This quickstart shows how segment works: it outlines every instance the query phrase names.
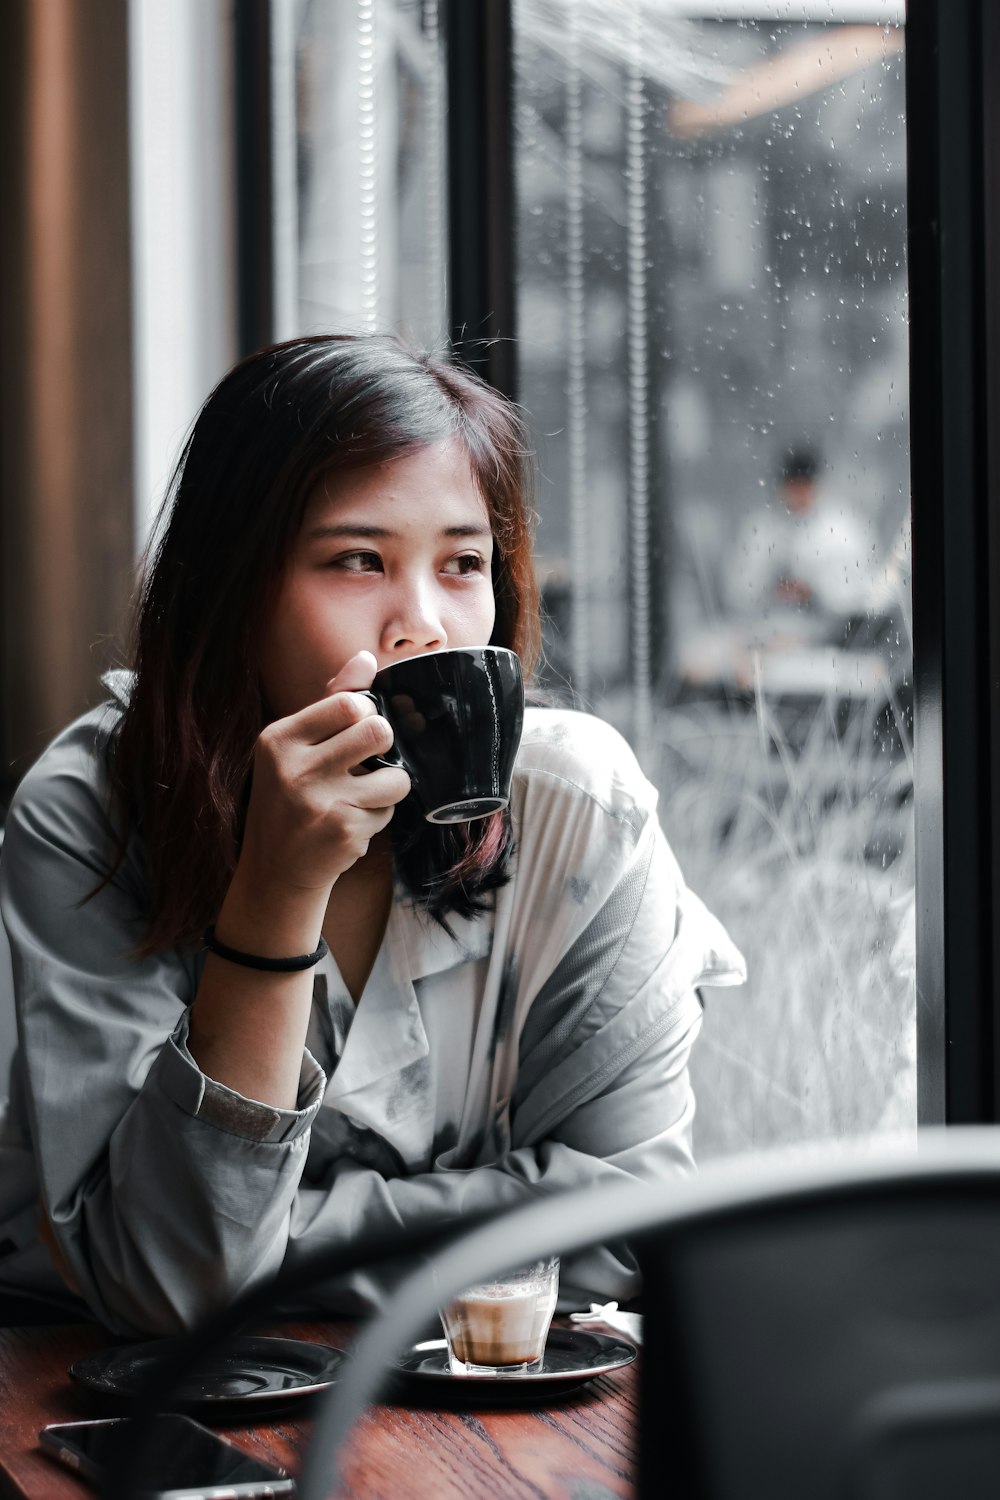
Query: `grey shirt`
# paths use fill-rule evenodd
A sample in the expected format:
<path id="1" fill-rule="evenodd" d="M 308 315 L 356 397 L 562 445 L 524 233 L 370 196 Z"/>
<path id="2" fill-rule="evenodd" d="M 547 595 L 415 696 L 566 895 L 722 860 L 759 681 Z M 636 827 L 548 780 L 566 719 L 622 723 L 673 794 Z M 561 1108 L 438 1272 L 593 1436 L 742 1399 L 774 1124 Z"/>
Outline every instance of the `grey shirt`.
<path id="1" fill-rule="evenodd" d="M 696 986 L 742 982 L 744 963 L 722 927 L 686 886 L 657 822 L 654 791 L 616 730 L 590 716 L 559 710 L 528 709 L 511 799 L 516 848 L 510 882 L 496 894 L 495 910 L 444 929 L 427 919 L 399 886 L 374 968 L 356 1009 L 330 956 L 317 969 L 297 1110 L 280 1110 L 243 1097 L 202 1074 L 186 1046 L 188 1011 L 197 991 L 203 955 L 175 950 L 136 960 L 148 874 L 141 840 L 135 836 L 109 884 L 91 894 L 108 869 L 110 828 L 104 749 L 121 709 L 114 702 L 81 718 L 56 739 L 22 783 L 10 810 L 0 872 L 0 899 L 14 964 L 20 1049 L 0 1147 L 0 1283 L 45 1288 L 60 1285 L 36 1234 L 39 1196 L 78 1288 L 97 1316 L 120 1332 L 167 1332 L 191 1325 L 221 1302 L 318 1246 L 349 1245 L 359 1232 L 431 1222 L 462 1211 L 517 1204 L 538 1194 L 629 1176 L 655 1181 L 691 1171 L 689 1053 L 702 1017 Z M 624 1297 L 638 1290 L 634 1263 L 625 1246 L 599 1246 L 563 1267 L 563 1304 Z M 377 1306 L 385 1291 L 377 1275 L 363 1269 L 303 1295 L 300 1310 L 354 1313 Z"/>

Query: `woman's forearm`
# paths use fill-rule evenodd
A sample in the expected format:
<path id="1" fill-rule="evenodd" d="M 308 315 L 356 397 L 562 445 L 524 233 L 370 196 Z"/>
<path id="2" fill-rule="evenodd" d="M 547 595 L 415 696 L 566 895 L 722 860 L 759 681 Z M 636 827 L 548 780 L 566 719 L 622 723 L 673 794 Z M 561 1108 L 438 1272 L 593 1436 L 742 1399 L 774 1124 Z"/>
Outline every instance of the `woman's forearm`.
<path id="1" fill-rule="evenodd" d="M 271 722 L 258 737 L 241 857 L 215 923 L 217 936 L 227 947 L 266 957 L 290 957 L 316 950 L 330 895 L 338 880 L 368 854 L 370 842 L 388 826 L 394 807 L 410 790 L 409 776 L 399 768 L 385 767 L 365 775 L 352 774 L 368 756 L 385 753 L 392 741 L 392 730 L 361 690 L 371 683 L 377 662 L 370 652 L 358 652 L 327 685 L 327 695 L 287 718 Z M 283 1108 L 294 1108 L 312 995 L 312 971 L 274 975 L 209 954 L 192 1010 L 189 1048 L 204 1074 L 253 1100 Z"/>
<path id="2" fill-rule="evenodd" d="M 209 952 L 191 1013 L 188 1047 L 203 1073 L 250 1099 L 284 1109 L 296 1109 L 299 1078 L 313 992 L 313 969 L 289 973 L 273 973 L 239 965 Z M 313 951 L 318 945 L 326 904 L 326 892 L 292 892 L 260 883 L 238 867 L 216 922 L 217 937 L 230 948 L 264 957 L 285 957 Z"/>

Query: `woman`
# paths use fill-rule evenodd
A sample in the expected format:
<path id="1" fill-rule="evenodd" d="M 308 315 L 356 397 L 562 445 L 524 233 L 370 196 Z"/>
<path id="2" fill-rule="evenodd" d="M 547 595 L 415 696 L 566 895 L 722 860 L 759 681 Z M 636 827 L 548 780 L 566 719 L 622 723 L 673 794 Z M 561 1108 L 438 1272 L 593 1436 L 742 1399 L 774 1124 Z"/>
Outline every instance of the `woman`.
<path id="1" fill-rule="evenodd" d="M 688 1055 L 701 1020 L 696 985 L 739 983 L 743 960 L 682 879 L 655 820 L 655 794 L 615 731 L 584 714 L 529 708 L 507 815 L 436 831 L 411 813 L 406 772 L 390 767 L 355 775 L 362 761 L 389 748 L 392 732 L 362 691 L 382 665 L 422 652 L 492 641 L 516 650 L 529 671 L 538 651 L 538 606 L 530 559 L 524 432 L 512 406 L 468 373 L 381 337 L 312 337 L 264 350 L 241 363 L 206 401 L 181 460 L 138 605 L 132 672 L 110 674 L 111 703 L 71 725 L 24 779 L 10 811 L 3 862 L 2 907 L 14 957 L 21 1049 L 23 1143 L 38 1176 L 9 1216 L 5 1284 L 54 1285 L 54 1266 L 101 1320 L 121 1332 L 174 1331 L 316 1246 L 625 1175 L 657 1180 L 691 1170 Z M 625 1297 L 636 1290 L 635 1266 L 624 1246 L 605 1246 L 563 1267 L 566 1299 Z M 304 1306 L 354 1313 L 379 1301 L 379 1280 L 362 1270 L 303 1299 Z M 300 959 L 289 973 L 259 967 L 274 958 Z"/>

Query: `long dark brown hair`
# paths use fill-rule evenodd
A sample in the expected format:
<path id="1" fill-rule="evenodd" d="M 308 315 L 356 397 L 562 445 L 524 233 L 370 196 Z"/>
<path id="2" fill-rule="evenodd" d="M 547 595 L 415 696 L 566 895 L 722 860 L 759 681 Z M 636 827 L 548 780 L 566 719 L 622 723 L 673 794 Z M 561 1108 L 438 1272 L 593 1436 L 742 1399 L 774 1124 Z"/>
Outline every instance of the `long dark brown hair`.
<path id="1" fill-rule="evenodd" d="M 524 424 L 511 402 L 446 357 L 414 352 L 389 335 L 333 335 L 300 338 L 259 351 L 236 366 L 208 396 L 184 448 L 150 544 L 134 615 L 131 694 L 112 741 L 110 767 L 123 851 L 133 829 L 145 843 L 153 877 L 143 953 L 198 942 L 220 907 L 240 851 L 255 743 L 266 715 L 256 666 L 263 631 L 297 537 L 310 493 L 329 476 L 402 457 L 448 437 L 461 442 L 489 516 L 494 539 L 495 643 L 515 650 L 529 679 L 540 644 L 539 603 L 531 556 L 530 456 Z M 410 892 L 437 918 L 482 909 L 487 892 L 503 882 L 512 839 L 505 813 L 473 824 L 434 828 L 403 804 L 390 824 L 397 867 Z"/>

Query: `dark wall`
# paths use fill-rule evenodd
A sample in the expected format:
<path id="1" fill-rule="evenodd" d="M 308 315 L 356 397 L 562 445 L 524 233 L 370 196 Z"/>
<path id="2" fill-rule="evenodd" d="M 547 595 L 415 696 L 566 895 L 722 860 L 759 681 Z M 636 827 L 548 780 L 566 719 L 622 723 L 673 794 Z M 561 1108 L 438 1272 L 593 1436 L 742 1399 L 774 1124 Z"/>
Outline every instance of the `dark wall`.
<path id="1" fill-rule="evenodd" d="M 0 798 L 4 799 L 53 733 L 100 695 L 99 673 L 111 658 L 130 589 L 134 546 L 128 138 L 127 0 L 5 0 L 0 10 L 0 405 Z"/>

